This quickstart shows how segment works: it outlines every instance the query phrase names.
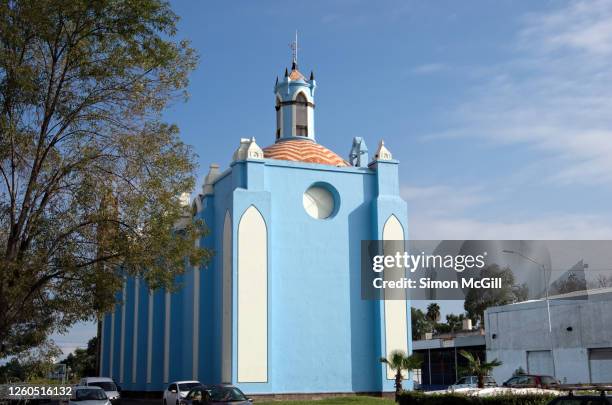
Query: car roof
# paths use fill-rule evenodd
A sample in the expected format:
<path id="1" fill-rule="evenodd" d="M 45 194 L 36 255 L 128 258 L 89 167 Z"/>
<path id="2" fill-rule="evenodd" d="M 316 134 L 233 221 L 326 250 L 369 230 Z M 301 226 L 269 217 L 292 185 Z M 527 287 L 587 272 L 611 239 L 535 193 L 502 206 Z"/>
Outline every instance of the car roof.
<path id="1" fill-rule="evenodd" d="M 89 382 L 114 382 L 114 380 L 112 378 L 108 377 L 86 377 L 83 379 Z"/>
<path id="2" fill-rule="evenodd" d="M 171 382 L 172 385 L 172 383 L 176 384 L 191 383 L 195 383 L 202 384 L 198 381 L 194 380 L 180 380 L 182 381 L 177 381 Z"/>
<path id="3" fill-rule="evenodd" d="M 81 389 L 96 390 L 102 390 L 102 388 L 101 387 L 93 386 L 81 386 L 77 385 L 75 388 L 75 390 Z"/>

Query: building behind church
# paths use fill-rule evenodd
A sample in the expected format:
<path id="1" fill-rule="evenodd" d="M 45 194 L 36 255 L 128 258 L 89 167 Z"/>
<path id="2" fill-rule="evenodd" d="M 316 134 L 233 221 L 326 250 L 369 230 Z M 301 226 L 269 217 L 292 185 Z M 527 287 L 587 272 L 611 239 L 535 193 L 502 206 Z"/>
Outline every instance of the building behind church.
<path id="1" fill-rule="evenodd" d="M 201 193 L 192 202 L 193 215 L 204 220 L 210 232 L 199 242 L 216 253 L 208 267 L 190 268 L 175 281 L 183 286 L 178 292 L 150 291 L 142 279 L 128 278 L 115 311 L 106 315 L 102 321 L 100 375 L 113 377 L 126 391 L 161 391 L 170 381 L 192 379 L 207 383 L 233 383 L 248 393 L 337 393 L 393 391 L 394 372 L 378 361 L 395 349 L 411 352 L 409 302 L 405 300 L 374 301 L 361 299 L 360 270 L 361 241 L 377 239 L 404 240 L 407 234 L 406 204 L 399 195 L 398 164 L 382 141 L 370 158 L 364 139 L 354 138 L 347 160 L 321 145 L 315 134 L 315 91 L 317 86 L 313 73 L 307 78 L 299 71 L 295 57 L 292 66 L 274 86 L 276 129 L 270 137 L 271 146 L 261 148 L 255 139 L 241 139 L 226 170 L 212 164 Z"/>

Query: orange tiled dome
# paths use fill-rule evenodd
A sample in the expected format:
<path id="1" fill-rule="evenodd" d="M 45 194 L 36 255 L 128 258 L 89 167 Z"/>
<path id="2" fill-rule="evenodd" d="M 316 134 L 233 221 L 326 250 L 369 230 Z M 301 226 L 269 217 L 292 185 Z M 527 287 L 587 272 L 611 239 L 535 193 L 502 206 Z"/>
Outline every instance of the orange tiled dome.
<path id="1" fill-rule="evenodd" d="M 309 140 L 291 139 L 290 140 L 282 141 L 276 143 L 263 149 L 265 158 L 292 161 L 313 163 L 322 164 L 345 167 L 350 165 L 347 162 L 335 153 L 323 146 Z"/>

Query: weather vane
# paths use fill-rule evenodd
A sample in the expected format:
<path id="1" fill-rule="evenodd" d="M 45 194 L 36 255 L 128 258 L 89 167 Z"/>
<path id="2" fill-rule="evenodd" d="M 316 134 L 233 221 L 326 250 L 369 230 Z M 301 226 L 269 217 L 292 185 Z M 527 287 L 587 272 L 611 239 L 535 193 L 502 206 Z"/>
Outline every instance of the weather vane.
<path id="1" fill-rule="evenodd" d="M 298 58 L 298 33 L 296 29 L 295 34 L 295 40 L 290 45 L 290 47 L 292 51 L 292 59 L 293 63 L 297 64 Z"/>

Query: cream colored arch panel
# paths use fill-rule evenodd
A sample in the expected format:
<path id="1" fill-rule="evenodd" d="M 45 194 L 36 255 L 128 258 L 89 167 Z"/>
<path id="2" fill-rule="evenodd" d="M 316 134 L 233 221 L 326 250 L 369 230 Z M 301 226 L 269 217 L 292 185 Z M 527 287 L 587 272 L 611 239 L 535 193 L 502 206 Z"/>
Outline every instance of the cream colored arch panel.
<path id="1" fill-rule="evenodd" d="M 408 349 L 406 298 L 405 290 L 401 290 L 401 299 L 385 299 L 384 304 L 385 340 L 385 354 L 387 359 L 394 350 L 402 350 L 407 353 Z M 386 222 L 383 228 L 383 241 L 398 240 L 404 241 L 404 231 L 402 226 L 398 219 L 392 214 Z M 393 246 L 383 243 L 384 254 L 394 255 L 396 252 L 397 245 Z M 396 270 L 387 272 L 385 268 L 384 278 L 390 280 L 402 275 Z M 387 379 L 394 379 L 395 371 L 387 366 Z M 394 298 L 399 298 L 395 295 Z"/>
<path id="2" fill-rule="evenodd" d="M 238 228 L 237 286 L 238 338 L 237 356 L 238 382 L 266 382 L 268 370 L 267 357 L 267 294 L 267 231 L 265 222 L 261 214 L 254 206 L 250 206 L 245 212 L 240 220 Z"/>

